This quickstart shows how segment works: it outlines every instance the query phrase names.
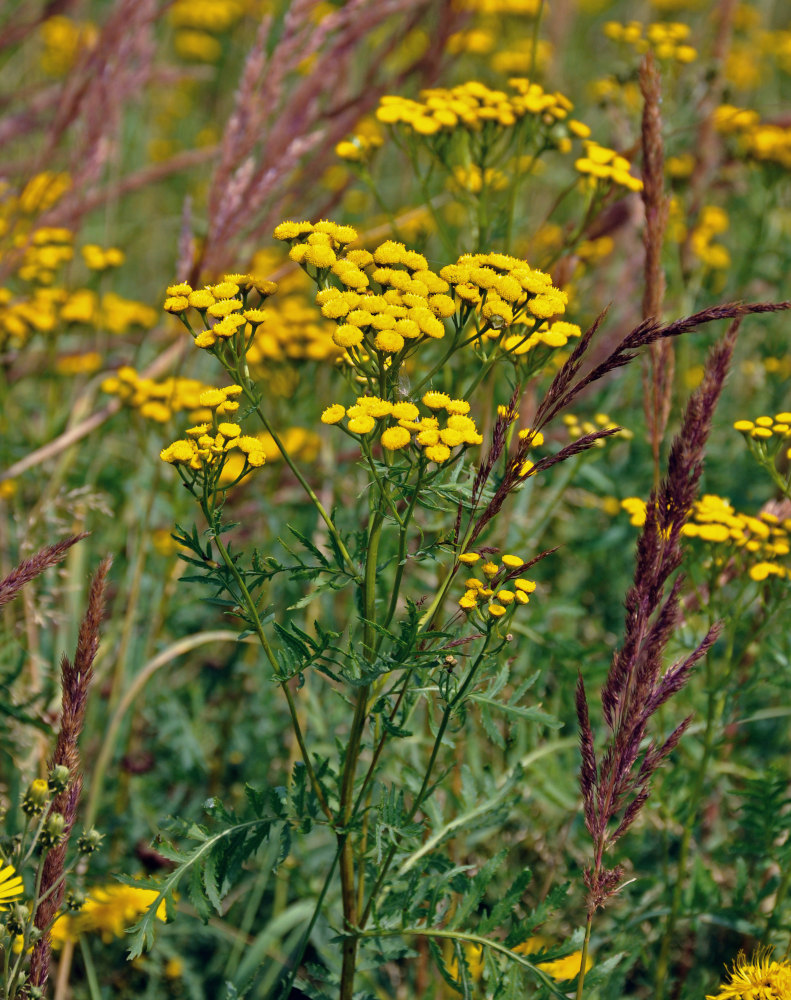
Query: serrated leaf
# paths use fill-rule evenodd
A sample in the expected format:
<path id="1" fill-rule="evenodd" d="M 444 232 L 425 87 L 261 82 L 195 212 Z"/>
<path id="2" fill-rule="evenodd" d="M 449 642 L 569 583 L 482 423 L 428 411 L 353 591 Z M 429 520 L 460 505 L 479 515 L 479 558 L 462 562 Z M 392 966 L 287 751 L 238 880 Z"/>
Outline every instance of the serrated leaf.
<path id="1" fill-rule="evenodd" d="M 511 716 L 527 721 L 536 722 L 556 730 L 563 727 L 563 723 L 555 717 L 538 708 L 530 707 L 523 707 L 491 699 L 485 696 L 473 693 L 469 695 L 469 700 L 485 705 Z"/>
<path id="2" fill-rule="evenodd" d="M 478 872 L 470 881 L 448 927 L 454 929 L 462 927 L 466 922 L 468 918 L 478 906 L 489 884 L 497 871 L 502 865 L 507 855 L 507 850 L 503 849 L 485 863 Z"/>

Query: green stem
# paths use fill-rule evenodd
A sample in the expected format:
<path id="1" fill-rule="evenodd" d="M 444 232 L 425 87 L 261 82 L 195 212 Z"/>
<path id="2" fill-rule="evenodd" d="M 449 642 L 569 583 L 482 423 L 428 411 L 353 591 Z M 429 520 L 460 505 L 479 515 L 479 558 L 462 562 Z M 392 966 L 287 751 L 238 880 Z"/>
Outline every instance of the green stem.
<path id="1" fill-rule="evenodd" d="M 405 828 L 409 826 L 424 802 L 445 732 L 456 707 L 464 697 L 474 678 L 486 652 L 492 633 L 489 631 L 480 650 L 467 675 L 456 693 L 446 705 L 434 742 L 423 780 L 404 824 Z M 379 874 L 370 893 L 368 901 L 360 920 L 359 927 L 364 928 L 370 915 L 372 907 L 383 884 L 398 848 L 397 844 L 393 844 L 381 864 Z"/>
<path id="2" fill-rule="evenodd" d="M 102 1000 L 102 994 L 98 978 L 95 967 L 85 935 L 80 935 L 80 945 L 86 977 L 88 984 L 91 1000 Z"/>
<path id="3" fill-rule="evenodd" d="M 326 525 L 331 535 L 349 568 L 350 573 L 356 583 L 361 585 L 362 581 L 355 565 L 331 517 L 324 507 L 312 488 L 296 465 L 274 429 L 263 412 L 260 405 L 247 384 L 247 379 L 240 379 L 246 396 L 254 408 L 265 429 L 271 436 L 286 463 L 308 496 Z M 238 372 L 234 375 L 239 376 Z"/>
<path id="4" fill-rule="evenodd" d="M 255 602 L 249 592 L 244 580 L 218 534 L 214 534 L 214 540 L 224 563 L 233 576 L 242 595 L 256 634 L 267 658 L 277 677 L 279 677 L 280 667 L 262 627 Z M 278 682 L 285 696 L 291 718 L 292 725 L 300 750 L 302 758 L 314 792 L 321 807 L 331 823 L 333 822 L 333 814 L 327 803 L 313 767 L 304 738 L 295 703 L 287 680 L 279 680 Z M 211 524 L 207 510 L 203 511 Z"/>
<path id="5" fill-rule="evenodd" d="M 325 879 L 310 920 L 294 956 L 291 962 L 291 968 L 279 995 L 281 1000 L 289 1000 L 294 982 L 298 973 L 304 954 L 309 942 L 311 934 L 321 912 L 326 894 L 332 881 L 336 866 L 340 857 L 342 846 L 339 837 L 339 844 Z"/>
<path id="6" fill-rule="evenodd" d="M 591 933 L 593 913 L 589 911 L 587 919 L 582 951 L 581 956 L 581 961 L 576 993 L 576 1000 L 582 1000 L 583 996 L 585 974 Z"/>
<path id="7" fill-rule="evenodd" d="M 398 555 L 398 560 L 395 577 L 393 582 L 391 599 L 387 614 L 383 623 L 384 628 L 388 628 L 394 616 L 396 611 L 400 588 L 407 557 L 407 530 L 415 508 L 421 484 L 425 464 L 421 463 L 411 499 L 400 523 Z"/>
<path id="8" fill-rule="evenodd" d="M 357 902 L 355 888 L 355 870 L 353 845 L 350 828 L 353 816 L 355 777 L 367 715 L 370 683 L 359 688 L 345 757 L 340 790 L 340 828 L 338 835 L 342 904 L 346 932 L 357 925 Z M 372 663 L 376 654 L 376 633 L 374 626 L 376 615 L 376 588 L 378 553 L 384 518 L 380 498 L 372 517 L 368 539 L 363 589 L 363 614 L 364 618 L 363 643 L 366 660 Z M 349 933 L 343 940 L 340 1000 L 352 1000 L 359 937 Z"/>
<path id="9" fill-rule="evenodd" d="M 696 772 L 689 799 L 689 810 L 684 822 L 677 864 L 677 874 L 658 958 L 655 982 L 655 1000 L 663 1000 L 669 969 L 669 958 L 673 935 L 680 912 L 692 835 L 708 774 L 708 765 L 712 754 L 716 734 L 720 728 L 725 705 L 725 694 L 721 679 L 715 682 L 709 656 L 706 660 L 706 675 L 708 691 L 707 713 L 705 726 L 703 752 Z"/>
<path id="10" fill-rule="evenodd" d="M 550 991 L 552 995 L 560 1000 L 565 1000 L 565 995 L 557 986 L 548 975 L 521 955 L 516 953 L 500 942 L 477 935 L 458 931 L 424 927 L 389 929 L 378 928 L 359 934 L 363 937 L 376 938 L 399 936 L 409 936 L 435 938 L 449 940 L 453 940 L 488 948 L 498 953 L 506 956 L 511 960 L 531 971 Z"/>

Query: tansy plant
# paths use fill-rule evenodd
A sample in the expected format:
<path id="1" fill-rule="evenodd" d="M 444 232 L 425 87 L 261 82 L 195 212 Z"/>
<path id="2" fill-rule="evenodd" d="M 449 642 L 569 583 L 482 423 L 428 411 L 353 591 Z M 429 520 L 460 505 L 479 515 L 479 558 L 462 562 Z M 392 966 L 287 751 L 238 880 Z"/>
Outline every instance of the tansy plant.
<path id="1" fill-rule="evenodd" d="M 528 983 L 558 998 L 566 992 L 555 983 L 591 966 L 587 936 L 580 956 L 581 933 L 552 949 L 525 944 L 566 891 L 562 886 L 533 913 L 524 901 L 530 873 L 522 872 L 495 905 L 479 907 L 506 853 L 498 853 L 475 872 L 455 866 L 443 846 L 441 792 L 451 779 L 451 752 L 474 708 L 549 726 L 558 724 L 530 701 L 531 678 L 505 662 L 514 643 L 513 626 L 530 618 L 532 602 L 543 599 L 531 568 L 551 553 L 501 551 L 486 542 L 495 519 L 527 482 L 619 431 L 606 419 L 553 453 L 544 445 L 544 430 L 590 384 L 631 360 L 635 349 L 710 321 L 768 307 L 723 306 L 666 326 L 644 322 L 586 374 L 581 369 L 595 328 L 585 333 L 564 318 L 568 296 L 524 261 L 498 251 L 467 254 L 435 268 L 423 254 L 391 239 L 366 250 L 353 227 L 325 221 L 280 223 L 273 233 L 317 286 L 316 303 L 335 349 L 334 388 L 316 414 L 361 472 L 363 488 L 339 510 L 327 510 L 310 469 L 300 467 L 271 419 L 267 398 L 247 363 L 277 287 L 246 274 L 230 274 L 203 288 L 181 283 L 168 287 L 165 310 L 180 319 L 198 349 L 214 356 L 228 383 L 199 395 L 205 418 L 160 452 L 199 505 L 205 524 L 174 532 L 196 581 L 241 624 L 240 637 L 261 645 L 263 675 L 282 690 L 299 756 L 286 788 L 248 788 L 249 813 L 233 814 L 215 797 L 208 805 L 212 826 L 181 828 L 194 844 L 185 850 L 158 845 L 175 867 L 164 879 L 140 884 L 157 892 L 133 936 L 133 955 L 153 941 L 155 914 L 183 880 L 201 917 L 220 912 L 240 868 L 267 838 L 279 839 L 278 865 L 309 842 L 329 854 L 310 916 L 292 953 L 284 956 L 278 994 L 287 998 L 295 984 L 310 996 L 350 999 L 384 960 L 408 959 L 422 940 L 448 986 L 468 997 L 479 974 L 500 987 L 502 996 L 522 996 Z M 291 527 L 284 560 L 239 546 L 224 511 L 230 490 L 267 473 L 260 433 L 276 446 L 318 518 L 312 535 Z M 302 689 L 320 686 L 322 699 L 338 699 L 346 715 L 333 750 L 306 730 Z M 519 768 L 509 771 L 472 813 L 491 822 L 519 779 Z M 304 964 L 315 935 L 332 927 L 337 950 L 323 948 L 321 963 Z M 517 427 L 518 405 L 541 387 L 544 394 L 527 426 Z M 305 593 L 292 607 L 283 607 L 280 582 L 302 581 Z M 591 887 L 610 876 L 601 868 L 602 829 Z M 472 975 L 470 955 L 483 969 Z M 674 569 L 675 551 L 662 571 Z"/>

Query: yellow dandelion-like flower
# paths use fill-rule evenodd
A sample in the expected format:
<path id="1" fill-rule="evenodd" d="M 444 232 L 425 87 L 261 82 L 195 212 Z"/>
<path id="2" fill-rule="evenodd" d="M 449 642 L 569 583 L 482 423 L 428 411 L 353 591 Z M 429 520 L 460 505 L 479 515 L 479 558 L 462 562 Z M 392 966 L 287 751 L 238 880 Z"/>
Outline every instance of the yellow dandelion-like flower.
<path id="1" fill-rule="evenodd" d="M 473 564 L 480 560 L 481 556 L 477 553 L 473 552 L 462 553 L 459 557 L 459 562 L 469 565 Z"/>
<path id="2" fill-rule="evenodd" d="M 739 954 L 729 975 L 729 981 L 721 985 L 717 994 L 707 996 L 706 1000 L 787 1000 L 791 995 L 791 966 L 787 961 L 779 962 L 772 960 L 770 951 L 757 950 L 749 960 L 743 953 Z"/>
<path id="3" fill-rule="evenodd" d="M 126 931 L 153 902 L 158 894 L 155 890 L 120 884 L 113 884 L 93 889 L 80 914 L 80 922 L 84 928 L 99 931 L 106 942 L 115 937 L 122 938 Z M 162 921 L 166 920 L 165 904 L 163 900 L 157 908 L 156 917 Z"/>
<path id="4" fill-rule="evenodd" d="M 494 617 L 499 617 L 503 616 L 506 612 L 506 608 L 500 604 L 496 603 L 491 603 L 488 607 L 489 614 Z"/>
<path id="5" fill-rule="evenodd" d="M 5 910 L 7 904 L 17 899 L 22 895 L 23 889 L 23 884 L 22 879 L 11 865 L 0 866 L 0 911 Z"/>

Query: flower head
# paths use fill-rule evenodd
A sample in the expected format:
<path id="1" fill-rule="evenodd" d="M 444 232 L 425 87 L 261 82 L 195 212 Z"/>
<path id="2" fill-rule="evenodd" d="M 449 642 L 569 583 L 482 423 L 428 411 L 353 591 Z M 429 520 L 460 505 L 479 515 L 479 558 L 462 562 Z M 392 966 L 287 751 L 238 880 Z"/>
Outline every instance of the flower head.
<path id="1" fill-rule="evenodd" d="M 21 896 L 23 891 L 23 883 L 21 878 L 16 872 L 12 865 L 7 865 L 4 866 L 0 864 L 0 912 L 7 908 L 6 904 L 13 902 Z"/>
<path id="2" fill-rule="evenodd" d="M 729 975 L 729 981 L 721 985 L 717 994 L 707 996 L 706 1000 L 787 1000 L 791 995 L 791 964 L 785 961 L 779 962 L 772 960 L 770 951 L 757 950 L 748 961 L 743 952 L 739 954 Z"/>

